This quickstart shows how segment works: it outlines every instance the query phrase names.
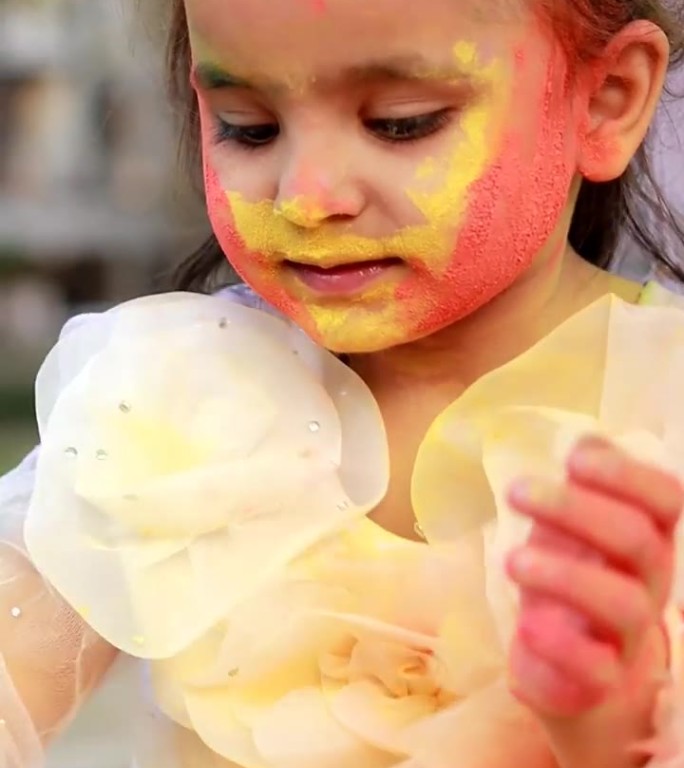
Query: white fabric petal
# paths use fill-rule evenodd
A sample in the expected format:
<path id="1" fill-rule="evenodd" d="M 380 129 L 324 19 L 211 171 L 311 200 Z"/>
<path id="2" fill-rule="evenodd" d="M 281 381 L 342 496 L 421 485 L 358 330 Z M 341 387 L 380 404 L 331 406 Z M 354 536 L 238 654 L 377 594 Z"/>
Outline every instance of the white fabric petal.
<path id="1" fill-rule="evenodd" d="M 33 560 L 67 599 L 105 639 L 130 654 L 150 658 L 170 658 L 205 633 L 233 607 L 265 583 L 294 556 L 372 508 L 384 495 L 388 477 L 387 447 L 379 411 L 366 386 L 345 366 L 279 318 L 215 298 L 178 293 L 133 301 L 79 325 L 63 336 L 38 375 L 37 398 L 43 445 L 37 467 L 36 488 L 24 531 Z"/>

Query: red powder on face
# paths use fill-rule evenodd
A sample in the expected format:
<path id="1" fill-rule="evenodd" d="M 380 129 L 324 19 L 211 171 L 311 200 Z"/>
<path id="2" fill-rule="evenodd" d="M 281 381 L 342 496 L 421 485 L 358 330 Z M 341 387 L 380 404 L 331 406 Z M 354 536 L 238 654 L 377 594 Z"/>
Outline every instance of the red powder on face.
<path id="1" fill-rule="evenodd" d="M 207 137 L 203 134 L 204 179 L 206 202 L 211 224 L 216 237 L 228 260 L 246 282 L 258 284 L 259 293 L 264 300 L 279 309 L 313 335 L 314 327 L 301 305 L 289 296 L 273 273 L 273 267 L 259 254 L 248 250 L 237 231 L 230 206 L 218 175 L 207 161 L 210 149 Z M 250 280 L 253 269 L 259 277 L 254 281 Z M 205 110 L 200 99 L 200 111 Z"/>
<path id="2" fill-rule="evenodd" d="M 505 133 L 500 153 L 488 170 L 469 190 L 469 203 L 456 239 L 453 255 L 445 274 L 409 282 L 398 291 L 398 298 L 408 313 L 418 313 L 421 317 L 407 317 L 408 325 L 423 334 L 430 333 L 470 314 L 510 286 L 532 263 L 555 229 L 566 203 L 574 173 L 575 145 L 571 138 L 574 127 L 569 124 L 570 111 L 566 105 L 564 69 L 558 56 L 551 62 L 545 88 L 532 103 L 525 71 L 529 63 L 521 50 L 515 58 L 516 74 L 512 104 L 519 105 L 537 117 L 523 129 L 533 135 L 520 135 L 513 129 Z"/>

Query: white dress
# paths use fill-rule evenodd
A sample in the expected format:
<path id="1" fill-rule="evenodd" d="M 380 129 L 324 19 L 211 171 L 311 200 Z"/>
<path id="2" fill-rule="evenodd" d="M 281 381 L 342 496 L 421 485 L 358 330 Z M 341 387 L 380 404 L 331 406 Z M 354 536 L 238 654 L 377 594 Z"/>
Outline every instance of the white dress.
<path id="1" fill-rule="evenodd" d="M 218 297 L 173 294 L 142 299 L 71 324 L 41 369 L 36 386 L 41 449 L 0 482 L 1 566 L 6 577 L 0 584 L 0 645 L 15 676 L 0 683 L 1 754 L 5 768 L 39 767 L 41 727 L 35 728 L 22 704 L 22 669 L 43 670 L 43 691 L 58 692 L 65 714 L 75 712 L 92 683 L 90 665 L 104 639 L 132 659 L 129 754 L 136 768 L 447 768 L 457 755 L 459 768 L 548 764 L 528 713 L 508 695 L 504 661 L 516 614 L 516 596 L 505 576 L 504 557 L 530 530 L 506 504 L 506 488 L 520 473 L 559 478 L 574 441 L 588 432 L 605 435 L 636 455 L 684 476 L 684 405 L 679 394 L 684 371 L 684 313 L 681 300 L 651 284 L 637 307 L 607 296 L 571 318 L 521 357 L 483 377 L 441 414 L 426 433 L 411 480 L 413 508 L 425 542 L 406 541 L 383 530 L 366 517 L 386 492 L 390 470 L 381 414 L 368 389 L 353 372 L 282 318 L 259 310 L 243 288 Z M 646 747 L 652 768 L 681 768 L 679 609 L 682 580 L 679 576 L 670 607 L 673 684 L 665 689 L 654 719 L 658 737 Z M 23 592 L 16 587 L 23 577 L 33 581 Z M 36 574 L 31 561 L 61 596 Z"/>

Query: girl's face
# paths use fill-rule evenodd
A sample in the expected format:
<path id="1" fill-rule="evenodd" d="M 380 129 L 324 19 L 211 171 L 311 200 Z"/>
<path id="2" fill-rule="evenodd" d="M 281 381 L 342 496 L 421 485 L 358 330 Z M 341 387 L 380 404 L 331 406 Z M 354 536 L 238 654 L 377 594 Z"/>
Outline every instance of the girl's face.
<path id="1" fill-rule="evenodd" d="M 575 173 L 579 125 L 562 52 L 533 16 L 510 0 L 186 0 L 193 55 L 193 82 L 199 95 L 209 213 L 215 232 L 232 265 L 247 283 L 329 349 L 340 352 L 369 352 L 416 340 L 464 318 L 507 288 L 544 254 L 564 246 L 563 216 Z"/>

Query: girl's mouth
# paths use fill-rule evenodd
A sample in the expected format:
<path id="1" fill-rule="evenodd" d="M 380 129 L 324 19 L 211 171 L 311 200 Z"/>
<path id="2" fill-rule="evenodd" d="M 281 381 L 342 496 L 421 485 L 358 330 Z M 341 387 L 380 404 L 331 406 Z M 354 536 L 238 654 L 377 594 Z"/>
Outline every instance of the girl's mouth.
<path id="1" fill-rule="evenodd" d="M 325 268 L 320 266 L 290 261 L 285 261 L 285 266 L 298 281 L 312 291 L 322 295 L 342 297 L 357 294 L 380 280 L 389 276 L 402 266 L 402 260 L 395 257 L 347 263 Z"/>

